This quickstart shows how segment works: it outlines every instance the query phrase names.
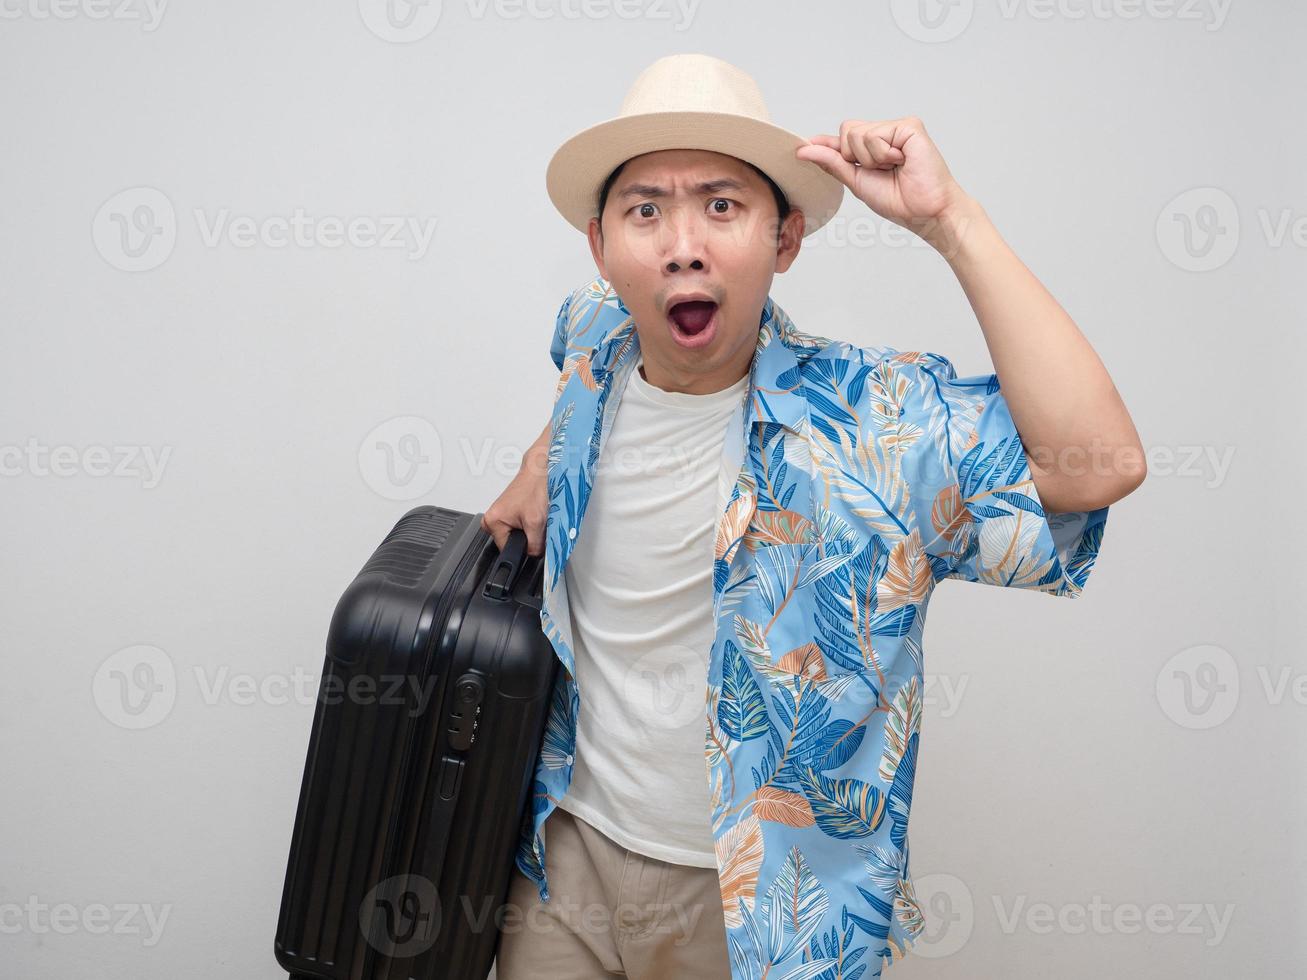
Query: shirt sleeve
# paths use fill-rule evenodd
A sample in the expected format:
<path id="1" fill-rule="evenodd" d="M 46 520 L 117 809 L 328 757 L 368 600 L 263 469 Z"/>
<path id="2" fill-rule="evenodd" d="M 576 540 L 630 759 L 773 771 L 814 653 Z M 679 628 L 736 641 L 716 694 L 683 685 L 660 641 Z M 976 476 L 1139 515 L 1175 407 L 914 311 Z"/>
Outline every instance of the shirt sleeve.
<path id="1" fill-rule="evenodd" d="M 902 408 L 908 425 L 900 427 L 908 444 L 902 453 L 904 479 L 908 487 L 910 520 L 915 522 L 936 577 L 1027 589 L 1058 596 L 1077 597 L 1082 591 L 1101 547 L 1108 507 L 1078 512 L 1048 512 L 1043 508 L 1031 475 L 1030 462 L 995 373 L 958 378 L 950 360 L 940 354 L 912 352 L 889 357 L 890 372 L 907 372 Z"/>
<path id="2" fill-rule="evenodd" d="M 570 330 L 571 322 L 570 311 L 574 294 L 569 294 L 563 301 L 556 318 L 555 328 L 550 351 L 552 359 L 560 372 L 562 371 L 567 349 L 570 339 Z"/>

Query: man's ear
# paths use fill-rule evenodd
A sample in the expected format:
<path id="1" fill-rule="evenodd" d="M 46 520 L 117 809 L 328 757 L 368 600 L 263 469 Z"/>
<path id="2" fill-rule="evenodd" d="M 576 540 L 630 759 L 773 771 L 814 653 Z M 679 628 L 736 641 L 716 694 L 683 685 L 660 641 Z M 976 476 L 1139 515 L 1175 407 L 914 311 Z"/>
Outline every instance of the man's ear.
<path id="1" fill-rule="evenodd" d="M 776 272 L 785 272 L 792 264 L 800 251 L 805 223 L 804 214 L 798 209 L 793 207 L 779 229 L 777 245 L 777 253 Z"/>
<path id="2" fill-rule="evenodd" d="M 603 253 L 603 234 L 600 219 L 593 216 L 589 221 L 587 236 L 591 252 L 601 277 L 608 279 Z"/>

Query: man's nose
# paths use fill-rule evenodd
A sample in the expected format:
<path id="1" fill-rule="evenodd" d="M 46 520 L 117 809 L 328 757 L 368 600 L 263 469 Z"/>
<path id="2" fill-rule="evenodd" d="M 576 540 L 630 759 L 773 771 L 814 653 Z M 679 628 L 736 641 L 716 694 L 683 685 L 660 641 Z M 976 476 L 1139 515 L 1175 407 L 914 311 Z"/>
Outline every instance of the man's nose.
<path id="1" fill-rule="evenodd" d="M 705 245 L 706 239 L 704 224 L 700 216 L 689 213 L 683 209 L 674 209 L 664 224 L 664 238 L 662 252 L 665 271 L 672 272 L 685 268 L 703 269 L 706 263 Z"/>

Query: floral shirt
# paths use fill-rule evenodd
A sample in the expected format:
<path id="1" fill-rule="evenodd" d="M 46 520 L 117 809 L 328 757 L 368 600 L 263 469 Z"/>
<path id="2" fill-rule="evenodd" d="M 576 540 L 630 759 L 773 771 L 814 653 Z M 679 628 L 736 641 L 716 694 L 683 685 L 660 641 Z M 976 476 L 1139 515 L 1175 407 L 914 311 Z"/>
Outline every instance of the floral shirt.
<path id="1" fill-rule="evenodd" d="M 1049 514 L 1040 505 L 1026 453 L 994 374 L 958 378 L 950 361 L 938 354 L 861 346 L 800 332 L 769 296 L 762 311 L 746 401 L 727 443 L 735 446 L 738 476 L 716 527 L 713 585 L 715 636 L 709 656 L 703 725 L 714 844 L 733 980 L 871 979 L 906 952 L 925 924 L 909 871 L 908 827 L 924 695 L 922 638 L 928 601 L 939 580 L 956 579 L 1078 597 L 1099 551 L 1108 510 Z M 563 666 L 557 677 L 515 863 L 548 901 L 543 824 L 570 785 L 579 703 L 564 571 L 586 510 L 600 453 L 640 346 L 633 318 L 606 279 L 598 278 L 570 293 L 558 312 L 550 354 L 560 370 L 552 416 L 542 624 Z"/>

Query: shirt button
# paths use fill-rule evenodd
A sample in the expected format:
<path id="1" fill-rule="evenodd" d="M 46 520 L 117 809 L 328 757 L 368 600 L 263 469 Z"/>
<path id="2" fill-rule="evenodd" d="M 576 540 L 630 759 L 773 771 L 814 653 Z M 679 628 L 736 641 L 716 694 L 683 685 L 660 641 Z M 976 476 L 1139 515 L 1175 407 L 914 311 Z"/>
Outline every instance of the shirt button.
<path id="1" fill-rule="evenodd" d="M 572 765 L 574 761 L 574 758 L 572 754 L 568 754 L 566 757 L 566 762 L 568 765 Z"/>
<path id="2" fill-rule="evenodd" d="M 575 539 L 577 532 L 576 527 L 570 528 L 568 533 L 569 539 Z"/>

